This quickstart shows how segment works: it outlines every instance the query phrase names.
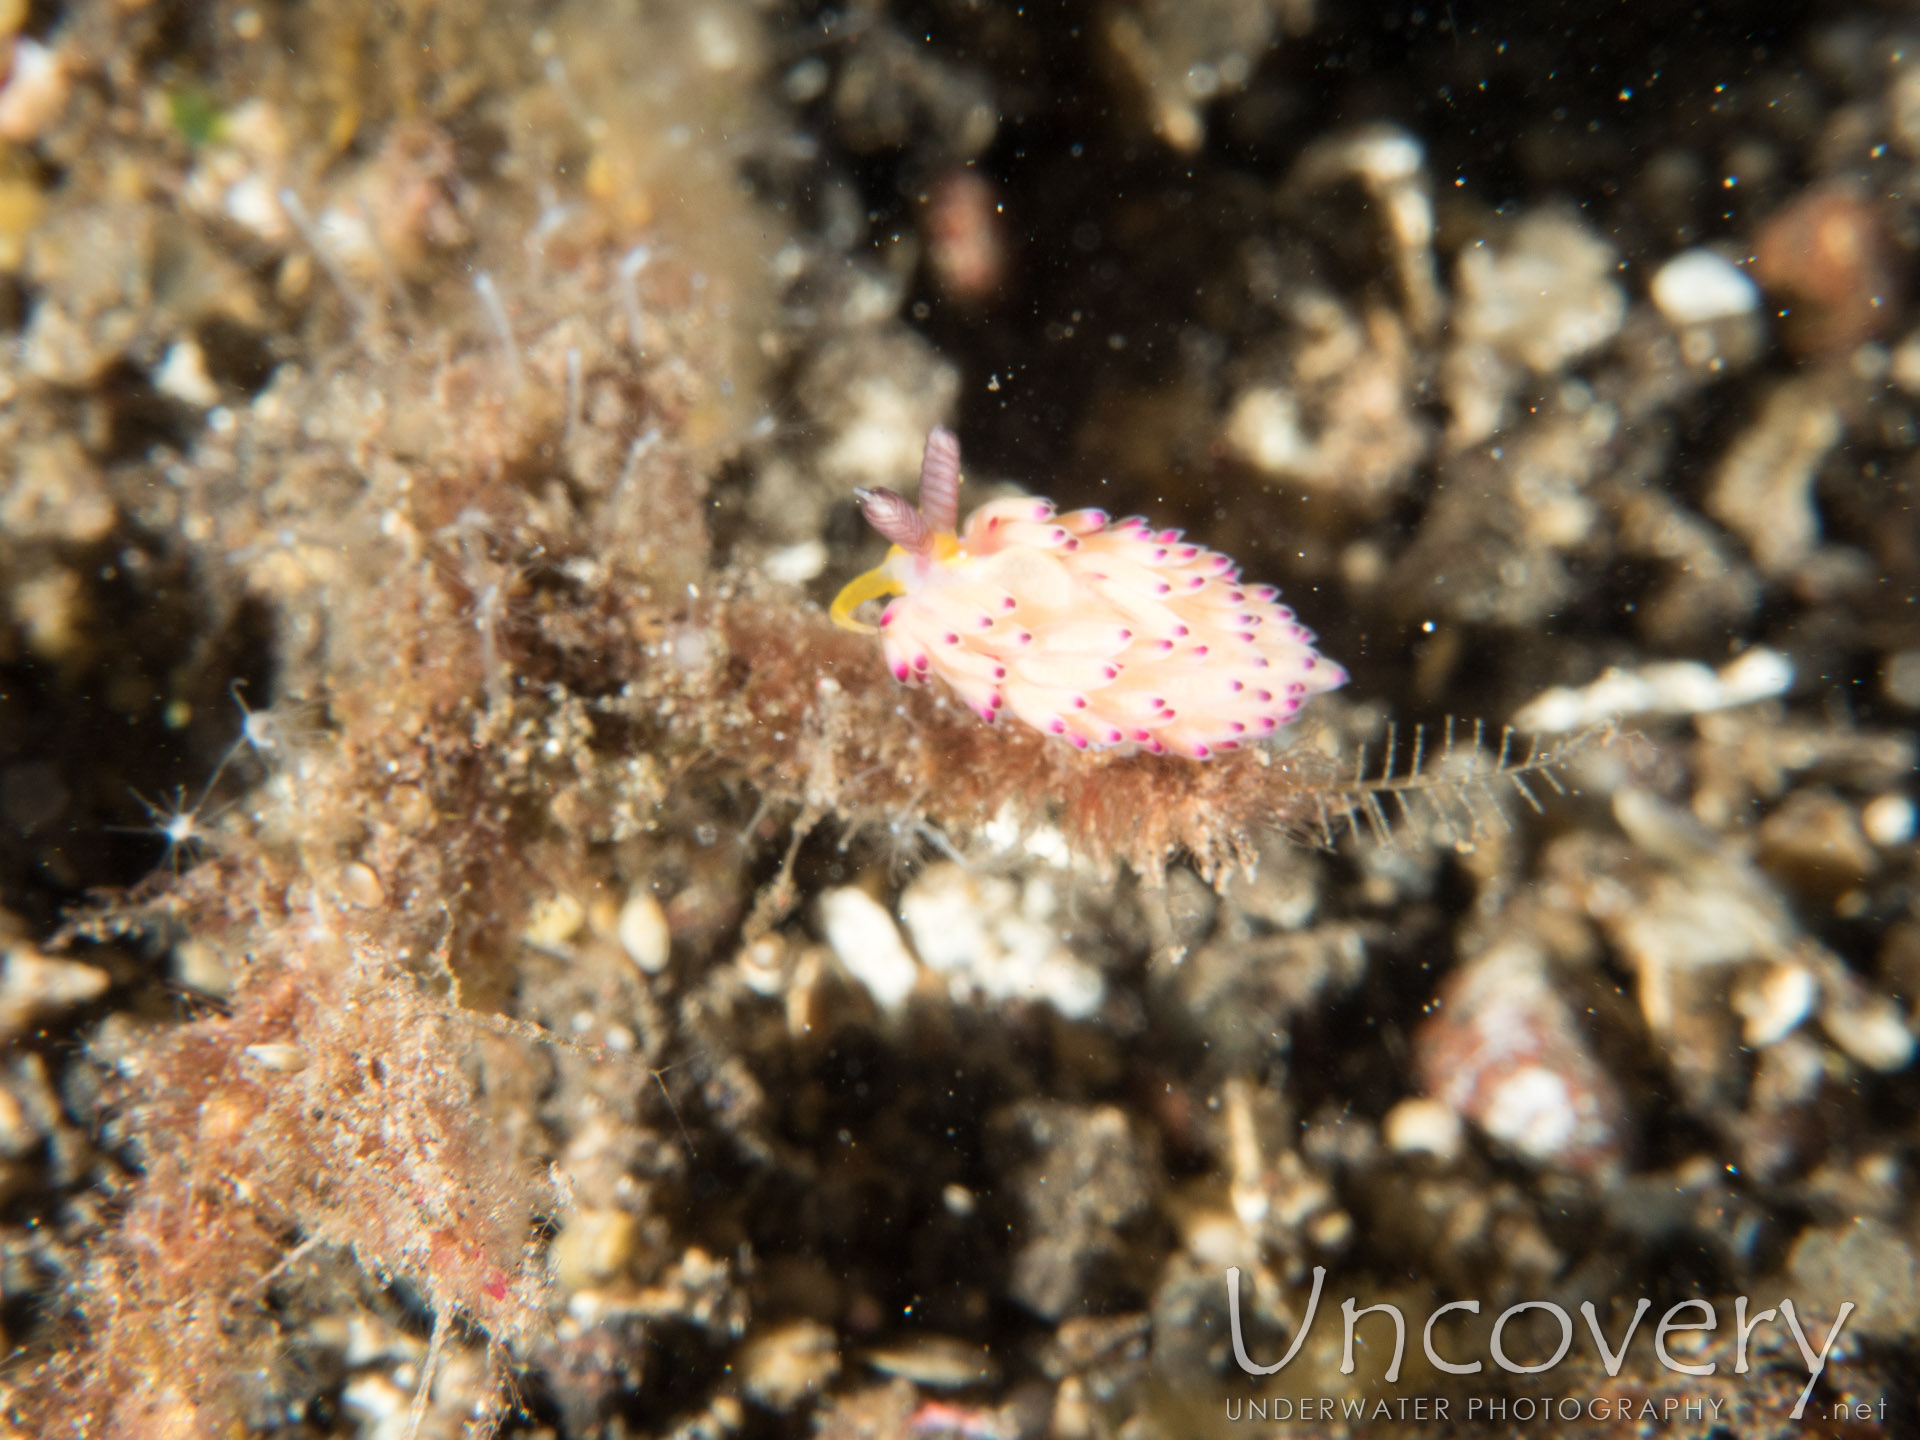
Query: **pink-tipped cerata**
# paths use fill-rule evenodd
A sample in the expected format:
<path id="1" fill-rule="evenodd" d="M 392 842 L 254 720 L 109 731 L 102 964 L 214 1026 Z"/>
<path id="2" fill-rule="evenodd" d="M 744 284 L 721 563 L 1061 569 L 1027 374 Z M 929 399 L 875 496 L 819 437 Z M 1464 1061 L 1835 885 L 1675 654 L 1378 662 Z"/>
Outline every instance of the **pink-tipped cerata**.
<path id="1" fill-rule="evenodd" d="M 834 604 L 835 621 L 863 630 L 852 614 L 863 601 L 892 594 L 878 625 L 888 668 L 905 684 L 941 680 L 988 724 L 1004 714 L 1082 750 L 1134 751 L 1206 759 L 1276 733 L 1311 696 L 1345 683 L 1343 668 L 1325 659 L 1273 587 L 1246 585 L 1230 558 L 1135 518 L 1115 522 L 1097 509 L 1056 514 L 1050 502 L 1029 498 L 996 500 L 975 510 L 958 536 L 950 530 L 957 508 L 958 444 L 938 429 L 929 440 L 919 511 L 891 492 L 863 492 L 863 511 L 896 546 L 880 568 L 851 582 Z"/>

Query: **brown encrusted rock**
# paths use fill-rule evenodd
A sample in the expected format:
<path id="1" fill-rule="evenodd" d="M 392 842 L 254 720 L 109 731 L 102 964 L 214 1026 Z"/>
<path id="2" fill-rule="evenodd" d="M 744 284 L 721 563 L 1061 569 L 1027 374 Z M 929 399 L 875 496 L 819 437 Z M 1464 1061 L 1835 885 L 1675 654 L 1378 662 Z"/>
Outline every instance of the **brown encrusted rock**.
<path id="1" fill-rule="evenodd" d="M 1812 186 L 1765 221 L 1754 240 L 1754 272 L 1762 287 L 1782 305 L 1786 344 L 1799 355 L 1843 353 L 1883 332 L 1897 311 L 1902 287 L 1886 216 L 1880 207 L 1845 181 Z"/>
<path id="2" fill-rule="evenodd" d="M 1008 1293 L 1037 1313 L 1053 1320 L 1086 1306 L 1097 1306 L 1123 1256 L 1122 1230 L 1146 1212 L 1159 1170 L 1151 1149 L 1121 1109 L 1113 1106 L 1077 1106 L 1061 1101 L 1038 1100 L 1021 1103 L 997 1119 L 995 1127 L 1002 1145 L 1016 1153 L 1009 1157 L 1009 1181 L 1027 1218 L 1024 1242 L 1013 1258 Z"/>

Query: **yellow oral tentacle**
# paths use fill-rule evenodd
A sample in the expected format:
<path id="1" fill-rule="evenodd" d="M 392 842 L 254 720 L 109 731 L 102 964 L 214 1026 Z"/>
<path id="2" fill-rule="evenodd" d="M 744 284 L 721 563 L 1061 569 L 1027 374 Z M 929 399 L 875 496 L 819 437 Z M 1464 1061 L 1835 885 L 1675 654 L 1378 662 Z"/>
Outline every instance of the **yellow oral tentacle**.
<path id="1" fill-rule="evenodd" d="M 877 628 L 854 618 L 854 612 L 868 600 L 901 595 L 905 588 L 890 571 L 888 563 L 884 564 L 853 579 L 836 596 L 830 608 L 830 618 L 837 627 L 856 633 L 876 634 Z"/>

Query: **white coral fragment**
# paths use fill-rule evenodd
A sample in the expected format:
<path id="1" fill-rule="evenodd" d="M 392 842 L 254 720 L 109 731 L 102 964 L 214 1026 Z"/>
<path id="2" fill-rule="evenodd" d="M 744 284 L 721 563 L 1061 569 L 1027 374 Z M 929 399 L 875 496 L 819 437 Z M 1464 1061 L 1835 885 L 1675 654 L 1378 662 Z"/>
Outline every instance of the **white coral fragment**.
<path id="1" fill-rule="evenodd" d="M 973 874 L 953 863 L 932 866 L 902 895 L 900 913 L 916 951 L 928 968 L 946 977 L 956 1000 L 979 998 L 994 1002 L 1024 998 L 1044 1002 L 1068 1019 L 1088 1019 L 1097 1013 L 1106 996 L 1100 972 L 1073 954 L 1044 919 L 1051 906 L 1049 883 L 1029 880 L 1023 892 L 1007 879 Z"/>
<path id="2" fill-rule="evenodd" d="M 1793 685 L 1793 666 L 1786 657 L 1763 647 L 1754 647 L 1717 672 L 1698 662 L 1662 662 L 1630 670 L 1610 669 L 1585 687 L 1554 687 L 1542 693 L 1513 716 L 1518 730 L 1539 734 L 1568 733 L 1621 717 L 1653 714 L 1696 715 L 1781 696 Z"/>
<path id="3" fill-rule="evenodd" d="M 1614 280 L 1614 249 L 1572 218 L 1550 211 L 1529 215 L 1518 224 L 1508 245 L 1497 248 L 1480 241 L 1460 256 L 1457 329 L 1466 340 L 1482 342 L 1546 375 L 1603 345 L 1617 333 L 1626 312 L 1625 296 Z"/>

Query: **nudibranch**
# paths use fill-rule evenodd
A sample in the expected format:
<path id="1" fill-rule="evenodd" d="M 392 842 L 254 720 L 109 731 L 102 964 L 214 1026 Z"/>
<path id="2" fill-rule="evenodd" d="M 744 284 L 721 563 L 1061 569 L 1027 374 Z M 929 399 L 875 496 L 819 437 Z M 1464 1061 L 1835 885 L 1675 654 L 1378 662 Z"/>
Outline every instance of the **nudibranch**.
<path id="1" fill-rule="evenodd" d="M 1202 760 L 1278 732 L 1310 696 L 1345 683 L 1345 671 L 1316 652 L 1313 633 L 1298 623 L 1273 586 L 1244 584 L 1232 559 L 1136 517 L 1115 522 L 1095 508 L 1056 514 L 1052 503 L 1028 497 L 983 504 L 957 528 L 961 454 L 954 434 L 936 427 L 927 438 L 917 507 L 889 489 L 856 490 L 864 517 L 892 545 L 882 565 L 848 583 L 830 607 L 833 621 L 846 630 L 877 633 L 855 615 L 867 601 L 893 596 L 877 620 L 885 661 L 901 683 L 943 681 L 989 725 L 1004 713 L 1082 750 L 1141 751 Z"/>

